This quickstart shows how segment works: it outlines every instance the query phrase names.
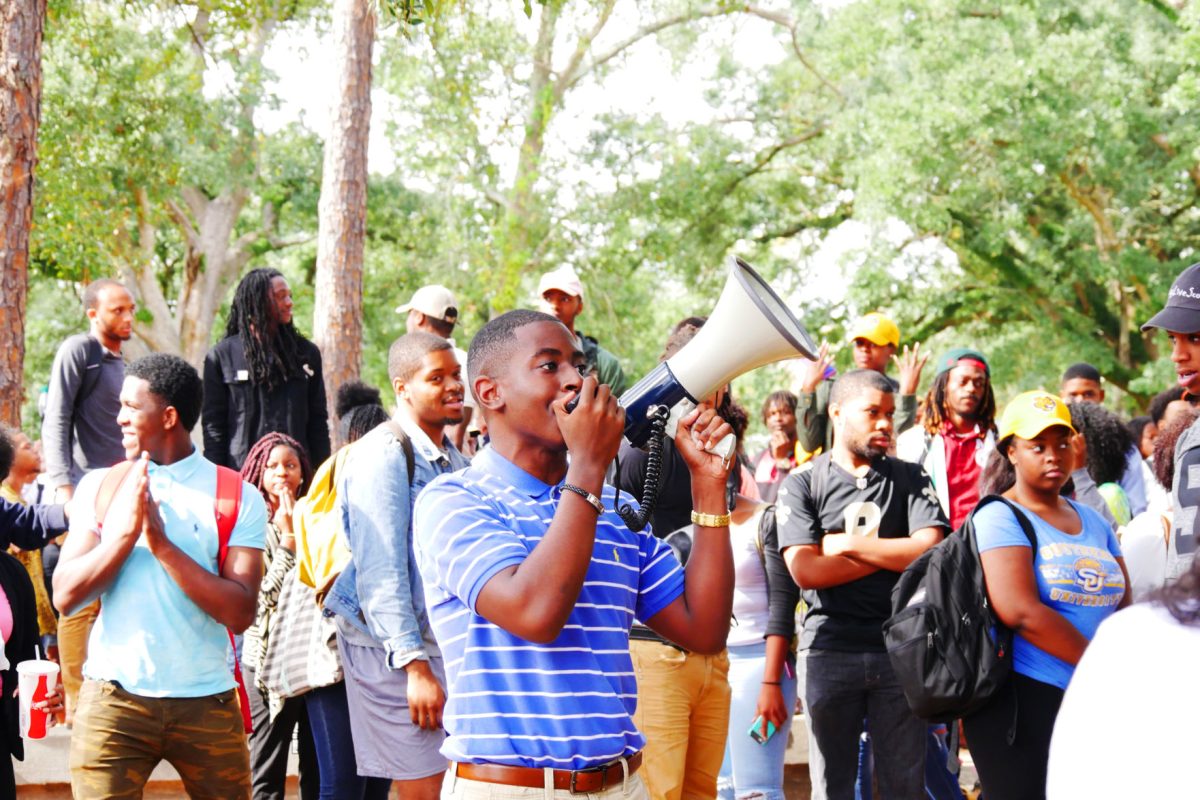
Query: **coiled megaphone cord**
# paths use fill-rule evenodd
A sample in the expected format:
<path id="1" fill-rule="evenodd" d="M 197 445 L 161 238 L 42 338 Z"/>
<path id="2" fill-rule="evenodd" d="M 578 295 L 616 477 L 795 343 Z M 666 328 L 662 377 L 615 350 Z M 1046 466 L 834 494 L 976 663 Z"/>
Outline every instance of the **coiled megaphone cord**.
<path id="1" fill-rule="evenodd" d="M 630 530 L 636 532 L 643 531 L 653 514 L 658 501 L 669 411 L 665 406 L 659 405 L 650 414 L 650 436 L 647 442 L 648 450 L 646 469 L 640 502 L 640 510 L 635 510 L 629 503 L 622 503 L 616 511 Z M 619 460 L 616 460 L 615 475 L 620 476 Z"/>

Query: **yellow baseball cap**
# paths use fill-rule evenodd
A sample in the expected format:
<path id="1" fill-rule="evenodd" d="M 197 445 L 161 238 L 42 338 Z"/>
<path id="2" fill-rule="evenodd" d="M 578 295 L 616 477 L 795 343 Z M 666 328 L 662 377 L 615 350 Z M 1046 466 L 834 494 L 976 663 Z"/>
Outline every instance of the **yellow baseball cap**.
<path id="1" fill-rule="evenodd" d="M 866 314 L 854 323 L 849 330 L 849 337 L 851 341 L 860 338 L 866 339 L 877 345 L 882 346 L 890 344 L 899 347 L 900 335 L 897 325 L 889 318 L 878 312 L 871 312 Z"/>
<path id="2" fill-rule="evenodd" d="M 1005 408 L 998 422 L 998 439 L 1004 439 L 1012 434 L 1023 439 L 1032 439 L 1049 427 L 1061 425 L 1075 432 L 1067 405 L 1057 397 L 1044 391 L 1039 390 L 1025 392 L 1012 399 Z"/>

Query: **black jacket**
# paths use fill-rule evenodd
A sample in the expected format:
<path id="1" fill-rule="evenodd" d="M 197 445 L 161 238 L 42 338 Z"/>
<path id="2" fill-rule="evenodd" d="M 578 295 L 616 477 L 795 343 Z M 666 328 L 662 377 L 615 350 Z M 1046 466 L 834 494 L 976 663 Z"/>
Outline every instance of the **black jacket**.
<path id="1" fill-rule="evenodd" d="M 307 375 L 292 379 L 270 391 L 264 386 L 252 382 L 240 336 L 231 336 L 224 339 L 209 351 L 205 359 L 202 425 L 205 458 L 219 465 L 239 470 L 252 446 L 266 433 L 279 432 L 292 436 L 304 446 L 313 466 L 322 463 L 330 455 L 330 441 L 321 354 L 312 342 L 303 339 L 301 356 Z"/>
<path id="2" fill-rule="evenodd" d="M 12 611 L 13 623 L 12 635 L 4 645 L 4 652 L 11 668 L 0 672 L 1 693 L 0 700 L 0 739 L 3 743 L 0 757 L 8 758 L 8 753 L 20 760 L 24 758 L 23 741 L 19 734 L 19 712 L 18 699 L 13 696 L 18 684 L 17 663 L 35 658 L 35 645 L 38 641 L 39 634 L 33 585 L 28 574 L 18 560 L 0 550 L 0 590 L 7 599 Z"/>
<path id="3" fill-rule="evenodd" d="M 43 548 L 50 540 L 69 529 L 63 505 L 23 505 L 0 498 L 0 551 L 6 551 L 10 544 L 26 550 L 35 550 Z"/>

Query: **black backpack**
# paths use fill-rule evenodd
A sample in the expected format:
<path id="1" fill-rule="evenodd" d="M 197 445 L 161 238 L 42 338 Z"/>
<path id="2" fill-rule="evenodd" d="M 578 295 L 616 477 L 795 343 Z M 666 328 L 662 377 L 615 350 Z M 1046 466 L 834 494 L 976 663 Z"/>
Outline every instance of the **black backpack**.
<path id="1" fill-rule="evenodd" d="M 988 600 L 973 522 L 976 511 L 991 502 L 1001 502 L 1013 511 L 1036 556 L 1037 538 L 1027 517 L 1016 505 L 995 494 L 982 499 L 963 525 L 939 544 L 922 554 L 902 573 L 892 593 L 892 616 L 883 626 L 885 644 L 895 672 L 912 711 L 918 717 L 935 722 L 947 722 L 967 715 L 985 705 L 1007 681 L 1012 668 L 1012 632 L 997 619 Z"/>

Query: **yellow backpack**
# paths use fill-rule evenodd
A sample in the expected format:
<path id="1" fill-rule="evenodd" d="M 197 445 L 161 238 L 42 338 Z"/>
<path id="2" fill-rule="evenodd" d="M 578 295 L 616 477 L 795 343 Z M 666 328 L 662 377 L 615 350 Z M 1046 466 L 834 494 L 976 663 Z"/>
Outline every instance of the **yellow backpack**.
<path id="1" fill-rule="evenodd" d="M 317 468 L 308 492 L 297 503 L 293 517 L 298 575 L 300 581 L 314 590 L 319 604 L 351 558 L 347 539 L 342 530 L 342 522 L 336 511 L 338 489 L 337 480 L 354 443 L 342 447 Z M 411 441 L 397 422 L 389 421 L 381 424 L 389 427 L 400 443 L 404 451 L 410 487 L 413 480 L 415 457 Z"/>

